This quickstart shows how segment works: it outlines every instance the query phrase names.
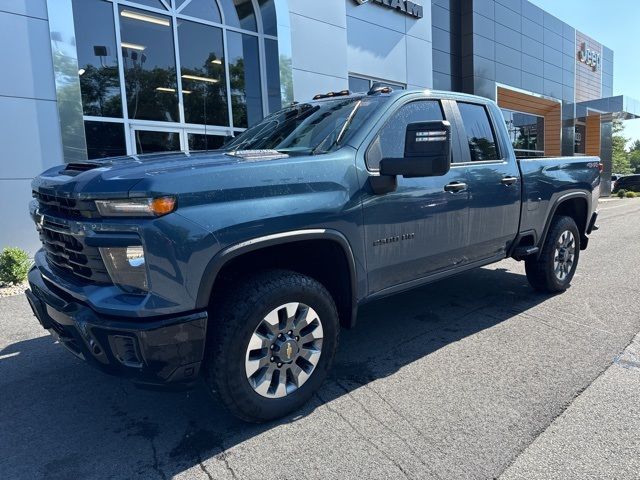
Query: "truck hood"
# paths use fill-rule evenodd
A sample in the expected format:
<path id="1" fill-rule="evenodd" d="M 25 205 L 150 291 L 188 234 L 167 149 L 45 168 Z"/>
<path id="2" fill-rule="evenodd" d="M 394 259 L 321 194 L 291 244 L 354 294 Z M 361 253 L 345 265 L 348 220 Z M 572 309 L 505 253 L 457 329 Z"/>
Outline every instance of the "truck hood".
<path id="1" fill-rule="evenodd" d="M 185 186 L 181 179 L 198 175 L 214 176 L 217 171 L 232 169 L 238 165 L 263 161 L 286 159 L 290 156 L 270 150 L 227 152 L 168 153 L 118 157 L 74 163 L 53 167 L 35 178 L 32 183 L 32 189 L 45 193 L 65 197 L 83 199 L 108 198 L 121 198 L 142 195 L 149 192 L 179 193 Z M 140 185 L 141 189 L 134 189 L 135 185 Z"/>

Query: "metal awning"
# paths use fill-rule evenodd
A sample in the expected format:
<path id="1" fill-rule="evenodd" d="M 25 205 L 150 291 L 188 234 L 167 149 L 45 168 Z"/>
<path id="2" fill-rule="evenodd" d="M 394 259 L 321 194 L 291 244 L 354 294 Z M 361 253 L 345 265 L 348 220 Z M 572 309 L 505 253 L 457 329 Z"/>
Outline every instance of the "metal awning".
<path id="1" fill-rule="evenodd" d="M 576 104 L 576 117 L 580 118 L 587 115 L 587 109 L 593 111 L 606 115 L 611 115 L 622 120 L 628 120 L 640 118 L 640 101 L 624 95 L 623 95 L 582 102 Z"/>

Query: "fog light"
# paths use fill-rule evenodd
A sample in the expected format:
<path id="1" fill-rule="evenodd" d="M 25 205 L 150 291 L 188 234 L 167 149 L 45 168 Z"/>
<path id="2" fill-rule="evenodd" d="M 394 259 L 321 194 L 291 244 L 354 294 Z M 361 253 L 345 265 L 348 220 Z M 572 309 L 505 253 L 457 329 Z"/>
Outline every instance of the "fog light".
<path id="1" fill-rule="evenodd" d="M 136 268 L 144 266 L 145 262 L 144 251 L 141 246 L 134 246 L 132 247 L 127 247 L 126 251 L 126 255 L 128 262 L 130 266 Z"/>
<path id="2" fill-rule="evenodd" d="M 142 246 L 130 246 L 128 247 L 108 247 L 100 248 L 101 255 L 108 273 L 113 283 L 129 293 L 142 293 L 148 290 L 147 271 L 145 263 L 144 251 Z"/>

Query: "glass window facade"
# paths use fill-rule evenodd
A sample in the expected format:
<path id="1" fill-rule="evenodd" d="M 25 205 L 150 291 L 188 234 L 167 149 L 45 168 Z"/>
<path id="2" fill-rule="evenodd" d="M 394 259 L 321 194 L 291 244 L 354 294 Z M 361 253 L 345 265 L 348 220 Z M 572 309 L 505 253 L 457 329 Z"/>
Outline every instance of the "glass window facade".
<path id="1" fill-rule="evenodd" d="M 404 85 L 378 80 L 366 78 L 351 75 L 348 77 L 349 87 L 349 91 L 358 93 L 363 92 L 367 92 L 372 87 L 374 83 L 381 83 L 385 85 L 389 86 L 396 90 L 405 90 L 406 86 Z"/>
<path id="2" fill-rule="evenodd" d="M 578 155 L 586 155 L 586 124 L 583 122 L 577 122 L 575 126 L 574 143 L 575 143 L 574 148 L 574 153 Z"/>
<path id="3" fill-rule="evenodd" d="M 180 45 L 189 45 L 191 48 L 180 48 L 181 77 L 186 123 L 225 126 L 229 125 L 223 42 L 223 32 L 220 28 L 188 21 L 180 20 L 178 24 L 178 36 Z"/>
<path id="4" fill-rule="evenodd" d="M 517 157 L 521 158 L 538 157 L 544 156 L 544 117 L 505 109 L 502 109 L 510 139 L 512 143 Z"/>
<path id="5" fill-rule="evenodd" d="M 171 19 L 166 16 L 148 13 L 128 7 L 121 7 L 119 11 L 121 38 L 121 45 L 125 78 L 125 86 L 129 119 L 179 122 L 176 67 Z"/>
<path id="6" fill-rule="evenodd" d="M 84 115 L 101 116 L 123 118 L 119 72 L 119 66 L 115 33 L 112 3 L 105 1 L 73 0 L 74 17 L 80 82 Z"/>
<path id="7" fill-rule="evenodd" d="M 179 150 L 208 150 L 218 148 L 226 136 L 233 136 L 260 122 L 265 114 L 281 109 L 280 63 L 274 0 L 258 0 L 255 11 L 252 0 L 73 0 L 73 7 L 88 156 L 96 159 L 113 154 L 132 154 Z"/>
<path id="8" fill-rule="evenodd" d="M 227 34 L 233 119 L 234 125 L 241 128 L 246 128 L 259 122 L 263 117 L 258 44 L 257 38 L 253 36 L 230 31 Z"/>

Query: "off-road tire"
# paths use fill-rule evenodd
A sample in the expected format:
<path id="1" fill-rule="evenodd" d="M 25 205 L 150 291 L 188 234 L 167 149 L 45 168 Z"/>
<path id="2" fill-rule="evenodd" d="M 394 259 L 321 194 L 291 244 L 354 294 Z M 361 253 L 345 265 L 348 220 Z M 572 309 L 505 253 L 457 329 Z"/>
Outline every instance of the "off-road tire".
<path id="1" fill-rule="evenodd" d="M 528 257 L 525 261 L 525 266 L 527 278 L 531 286 L 537 291 L 547 293 L 557 293 L 565 291 L 569 287 L 574 276 L 578 264 L 580 253 L 580 234 L 577 226 L 573 218 L 566 216 L 557 216 L 552 219 L 550 227 L 539 257 L 533 256 Z M 571 268 L 564 278 L 560 279 L 555 271 L 556 250 L 561 236 L 566 232 L 571 232 L 575 241 L 574 250 L 574 259 L 572 263 Z"/>
<path id="2" fill-rule="evenodd" d="M 247 422 L 260 423 L 282 417 L 301 408 L 320 387 L 332 365 L 337 348 L 339 333 L 339 319 L 333 298 L 324 286 L 313 278 L 292 271 L 280 270 L 270 270 L 258 273 L 249 278 L 238 281 L 225 290 L 225 298 L 217 305 L 212 306 L 210 313 L 208 343 L 205 357 L 204 380 L 210 391 L 234 415 Z M 321 321 L 324 334 L 320 359 L 308 379 L 294 392 L 282 398 L 266 398 L 255 391 L 249 382 L 245 369 L 245 359 L 249 341 L 256 328 L 268 313 L 280 306 L 290 302 L 300 302 L 314 309 Z"/>

